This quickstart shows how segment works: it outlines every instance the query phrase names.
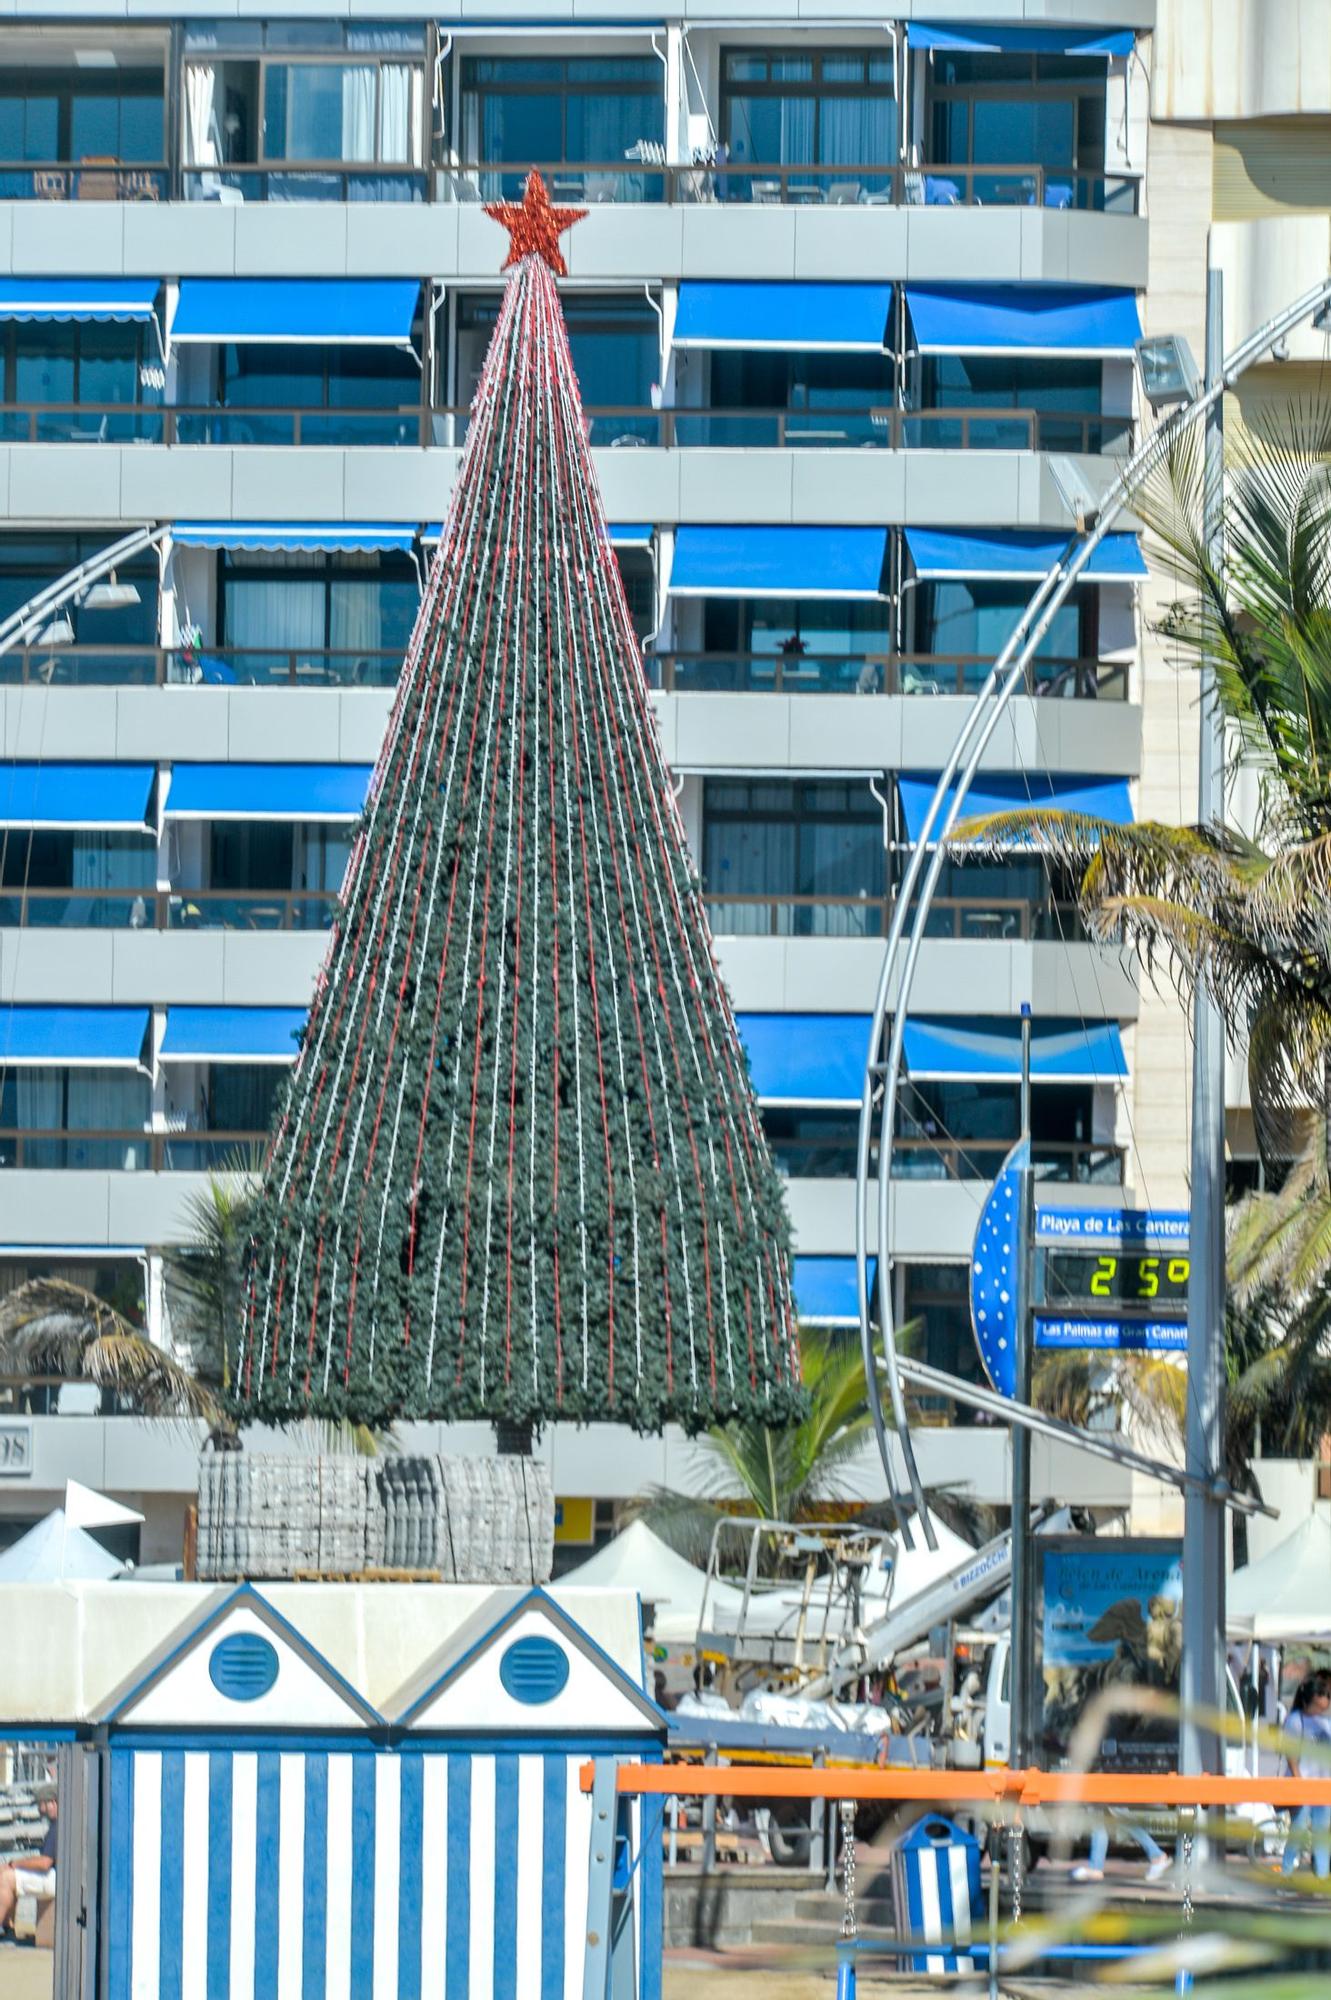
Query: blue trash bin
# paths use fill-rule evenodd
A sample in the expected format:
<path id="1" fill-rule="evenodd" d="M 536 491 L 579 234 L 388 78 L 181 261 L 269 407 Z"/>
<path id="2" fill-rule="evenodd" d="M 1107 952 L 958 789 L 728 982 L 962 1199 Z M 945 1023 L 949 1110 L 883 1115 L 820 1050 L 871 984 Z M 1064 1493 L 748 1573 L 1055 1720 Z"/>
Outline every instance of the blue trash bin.
<path id="1" fill-rule="evenodd" d="M 897 1937 L 930 1947 L 905 1955 L 899 1963 L 918 1973 L 972 1972 L 975 1963 L 965 1947 L 971 1945 L 977 1924 L 982 1925 L 981 1842 L 956 1823 L 935 1813 L 921 1818 L 897 1844 L 891 1857 Z"/>

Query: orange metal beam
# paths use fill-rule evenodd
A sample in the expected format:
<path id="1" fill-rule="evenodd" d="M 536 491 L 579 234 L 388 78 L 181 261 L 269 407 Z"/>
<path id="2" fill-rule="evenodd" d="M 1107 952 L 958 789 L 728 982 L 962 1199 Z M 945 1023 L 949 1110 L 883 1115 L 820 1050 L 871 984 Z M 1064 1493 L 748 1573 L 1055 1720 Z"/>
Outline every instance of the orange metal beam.
<path id="1" fill-rule="evenodd" d="M 723 1765 L 699 1766 L 619 1764 L 615 1788 L 620 1794 L 689 1797 L 717 1795 L 753 1798 L 814 1798 L 1015 1805 L 1078 1804 L 1099 1806 L 1220 1807 L 1262 1802 L 1279 1808 L 1331 1804 L 1331 1777 L 1269 1778 L 1090 1773 L 1039 1770 L 942 1771 L 892 1767 L 848 1769 Z M 593 1764 L 581 1766 L 582 1790 L 591 1791 Z"/>

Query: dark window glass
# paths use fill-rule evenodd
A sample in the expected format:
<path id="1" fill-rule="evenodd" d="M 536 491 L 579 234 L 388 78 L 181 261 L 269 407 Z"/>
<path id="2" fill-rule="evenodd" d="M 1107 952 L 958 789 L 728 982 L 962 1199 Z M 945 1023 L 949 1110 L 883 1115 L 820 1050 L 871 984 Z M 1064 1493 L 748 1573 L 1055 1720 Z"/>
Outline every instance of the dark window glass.
<path id="1" fill-rule="evenodd" d="M 208 1125 L 211 1130 L 241 1134 L 268 1131 L 278 1096 L 287 1076 L 286 1067 L 277 1065 L 215 1064 L 210 1067 L 208 1093 Z"/>
<path id="2" fill-rule="evenodd" d="M 139 400 L 139 362 L 140 336 L 136 327 L 114 323 L 93 323 L 79 328 L 78 401 L 95 404 L 133 404 Z"/>
<path id="3" fill-rule="evenodd" d="M 69 403 L 75 400 L 77 328 L 70 324 L 37 325 L 16 328 L 15 399 L 18 403 Z"/>
<path id="4" fill-rule="evenodd" d="M 68 536 L 37 536 L 0 534 L 0 618 L 6 617 L 42 589 L 106 546 L 106 535 Z M 58 614 L 71 622 L 78 645 L 135 646 L 151 647 L 157 642 L 158 570 L 155 549 L 118 565 L 117 581 L 134 585 L 139 593 L 139 604 L 111 609 L 69 604 Z"/>
<path id="5" fill-rule="evenodd" d="M 527 163 L 531 161 L 614 164 L 642 140 L 659 144 L 664 138 L 664 93 L 661 67 L 655 58 L 489 58 L 465 58 L 462 69 L 464 144 L 468 157 L 498 164 Z"/>
<path id="6" fill-rule="evenodd" d="M 866 787 L 820 782 L 785 786 L 706 780 L 703 788 L 703 879 L 709 896 L 800 896 L 880 898 L 884 890 L 884 855 L 881 814 Z"/>

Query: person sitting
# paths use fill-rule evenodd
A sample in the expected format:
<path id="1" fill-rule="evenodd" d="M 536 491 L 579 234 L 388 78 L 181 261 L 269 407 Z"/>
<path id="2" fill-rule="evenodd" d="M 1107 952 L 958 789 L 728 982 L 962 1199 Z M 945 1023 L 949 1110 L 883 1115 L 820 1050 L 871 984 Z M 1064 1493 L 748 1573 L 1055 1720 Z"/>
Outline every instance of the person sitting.
<path id="1" fill-rule="evenodd" d="M 37 1855 L 27 1856 L 0 1870 L 0 1933 L 12 1930 L 18 1899 L 25 1894 L 46 1899 L 55 1895 L 58 1836 L 58 1810 L 56 1790 L 52 1784 L 36 1787 L 38 1808 L 48 1824 L 42 1847 Z"/>

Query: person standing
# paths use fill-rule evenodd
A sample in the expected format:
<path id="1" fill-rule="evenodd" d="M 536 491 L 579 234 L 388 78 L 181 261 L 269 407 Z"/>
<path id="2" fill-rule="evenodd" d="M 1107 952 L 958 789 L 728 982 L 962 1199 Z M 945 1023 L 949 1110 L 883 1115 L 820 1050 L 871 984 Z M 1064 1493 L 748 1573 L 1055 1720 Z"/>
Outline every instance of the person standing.
<path id="1" fill-rule="evenodd" d="M 1331 1672 L 1319 1671 L 1307 1676 L 1297 1690 L 1292 1708 L 1284 1724 L 1284 1734 L 1311 1743 L 1331 1744 Z M 1304 1842 L 1305 1831 L 1310 1836 L 1314 1873 L 1323 1880 L 1331 1875 L 1331 1840 L 1327 1837 L 1331 1824 L 1331 1807 L 1304 1805 L 1295 1813 L 1282 1859 L 1282 1875 L 1294 1874 Z M 1289 1774 L 1297 1778 L 1304 1775 L 1299 1757 L 1289 1756 Z M 1328 1775 L 1326 1766 L 1314 1762 L 1309 1775 Z"/>

